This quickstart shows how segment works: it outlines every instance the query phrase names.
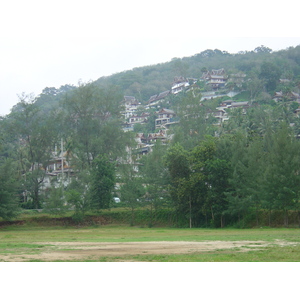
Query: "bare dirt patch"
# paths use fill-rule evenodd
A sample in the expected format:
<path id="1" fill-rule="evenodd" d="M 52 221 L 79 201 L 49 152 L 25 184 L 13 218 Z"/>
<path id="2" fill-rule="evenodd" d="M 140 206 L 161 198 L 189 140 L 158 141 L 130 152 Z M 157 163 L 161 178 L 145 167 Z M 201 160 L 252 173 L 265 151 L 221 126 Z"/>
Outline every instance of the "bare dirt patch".
<path id="1" fill-rule="evenodd" d="M 45 261 L 77 261 L 96 260 L 102 257 L 112 258 L 113 257 L 120 257 L 121 262 L 130 260 L 130 256 L 147 254 L 149 255 L 172 254 L 187 254 L 211 251 L 231 249 L 237 251 L 243 251 L 258 250 L 271 245 L 278 245 L 282 246 L 294 244 L 278 240 L 274 243 L 268 243 L 264 241 L 217 241 L 195 242 L 173 241 L 175 242 L 112 242 L 108 243 L 104 242 L 60 242 L 38 243 L 46 246 L 41 249 L 39 254 L 31 254 L 27 253 L 6 255 L 0 255 L 0 261 L 30 261 L 34 260 Z"/>

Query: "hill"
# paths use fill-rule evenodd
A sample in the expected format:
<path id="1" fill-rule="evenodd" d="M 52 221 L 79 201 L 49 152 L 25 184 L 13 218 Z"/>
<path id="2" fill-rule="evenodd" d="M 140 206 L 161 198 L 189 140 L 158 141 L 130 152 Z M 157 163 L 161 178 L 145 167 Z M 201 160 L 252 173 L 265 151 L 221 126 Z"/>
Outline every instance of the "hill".
<path id="1" fill-rule="evenodd" d="M 149 100 L 151 96 L 170 89 L 174 78 L 180 76 L 191 78 L 200 78 L 204 70 L 219 69 L 223 68 L 228 73 L 244 72 L 248 76 L 254 76 L 259 74 L 261 66 L 263 62 L 269 62 L 276 65 L 280 70 L 280 75 L 284 78 L 297 78 L 300 74 L 300 47 L 291 48 L 284 50 L 273 52 L 267 47 L 261 46 L 249 52 L 242 52 L 235 54 L 231 54 L 225 51 L 221 51 L 217 49 L 213 50 L 209 49 L 190 57 L 176 58 L 172 59 L 172 61 L 161 64 L 136 68 L 132 70 L 126 71 L 107 77 L 99 78 L 96 82 L 100 85 L 118 85 L 125 95 L 133 95 L 143 103 Z"/>
<path id="2" fill-rule="evenodd" d="M 137 68 L 76 86 L 65 85 L 58 89 L 47 87 L 36 99 L 26 94 L 7 117 L 0 119 L 0 201 L 0 217 L 8 219 L 16 215 L 19 207 L 44 209 L 52 213 L 64 214 L 71 208 L 74 220 L 81 220 L 89 210 L 97 211 L 114 206 L 113 197 L 122 199 L 120 205 L 130 210 L 131 223 L 134 223 L 135 210 L 139 207 L 147 207 L 151 226 L 154 213 L 167 208 L 174 212 L 178 226 L 223 226 L 230 223 L 246 224 L 249 219 L 259 224 L 260 212 L 268 213 L 270 225 L 275 210 L 280 211 L 285 225 L 289 225 L 288 216 L 299 211 L 300 163 L 299 147 L 300 123 L 299 112 L 300 94 L 300 46 L 275 52 L 262 45 L 252 51 L 232 54 L 217 49 L 204 51 L 191 57 L 177 58 L 162 64 Z"/>
<path id="3" fill-rule="evenodd" d="M 181 76 L 188 78 L 200 78 L 204 70 L 219 69 L 224 68 L 228 74 L 242 72 L 251 78 L 259 77 L 261 71 L 261 67 L 263 63 L 267 62 L 277 66 L 281 78 L 299 80 L 300 72 L 300 46 L 290 48 L 274 52 L 269 48 L 264 46 L 260 46 L 251 51 L 232 54 L 225 51 L 208 49 L 191 57 L 175 58 L 168 62 L 148 66 L 140 67 L 114 74 L 110 76 L 102 77 L 94 82 L 102 87 L 113 86 L 117 86 L 123 95 L 128 95 L 133 96 L 144 104 L 154 95 L 171 89 L 174 78 Z M 51 87 L 46 87 L 41 94 L 37 97 L 38 103 L 48 111 L 51 106 L 58 102 L 64 92 L 76 87 L 65 85 L 58 89 Z M 274 92 L 275 88 L 271 91 Z"/>

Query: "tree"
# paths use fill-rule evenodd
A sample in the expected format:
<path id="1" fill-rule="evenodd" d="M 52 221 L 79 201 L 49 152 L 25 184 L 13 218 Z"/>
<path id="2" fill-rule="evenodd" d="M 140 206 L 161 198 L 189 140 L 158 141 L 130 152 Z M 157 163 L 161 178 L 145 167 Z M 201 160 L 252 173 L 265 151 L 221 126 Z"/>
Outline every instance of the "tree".
<path id="1" fill-rule="evenodd" d="M 300 164 L 300 152 L 299 141 L 295 139 L 291 132 L 291 131 L 287 124 L 282 122 L 280 127 L 271 137 L 270 149 L 268 147 L 267 166 L 265 171 L 263 185 L 265 193 L 264 193 L 266 201 L 265 205 L 270 209 L 278 209 L 284 211 L 284 225 L 288 227 L 288 211 L 292 209 L 298 209 L 296 204 L 297 204 L 300 191 L 300 178 L 299 174 Z"/>
<path id="2" fill-rule="evenodd" d="M 77 174 L 77 176 L 73 178 L 69 185 L 68 185 L 64 194 L 66 203 L 72 208 L 74 209 L 73 219 L 77 221 L 81 221 L 84 217 L 86 213 L 91 207 L 90 198 L 88 194 L 90 186 L 90 175 L 89 171 L 85 170 Z"/>
<path id="3" fill-rule="evenodd" d="M 206 184 L 208 188 L 206 205 L 210 208 L 212 220 L 215 224 L 213 225 L 223 228 L 225 224 L 224 216 L 228 206 L 228 202 L 226 198 L 226 193 L 229 188 L 229 183 L 228 179 L 230 174 L 230 168 L 229 164 L 226 160 L 222 160 L 218 158 L 214 158 L 206 162 L 205 170 L 206 176 Z M 218 220 L 220 223 L 218 224 Z"/>
<path id="4" fill-rule="evenodd" d="M 247 83 L 247 87 L 250 92 L 250 96 L 251 100 L 253 100 L 257 99 L 258 95 L 263 91 L 263 84 L 261 80 L 255 76 L 256 77 L 252 76 L 252 77 Z"/>
<path id="5" fill-rule="evenodd" d="M 229 163 L 225 160 L 217 157 L 217 150 L 215 137 L 207 136 L 187 153 L 179 144 L 172 146 L 168 151 L 166 157 L 166 163 L 170 176 L 171 187 L 170 191 L 177 213 L 182 217 L 189 219 L 189 227 L 204 225 L 208 223 L 208 219 L 212 220 L 213 226 L 224 226 L 224 214 L 227 209 L 227 203 L 226 194 L 229 185 L 228 180 L 230 169 Z"/>
<path id="6" fill-rule="evenodd" d="M 40 199 L 40 191 L 45 177 L 47 164 L 48 165 L 52 155 L 53 146 L 57 137 L 57 132 L 55 129 L 56 119 L 51 114 L 43 115 L 38 107 L 37 108 L 36 101 L 32 95 L 25 95 L 23 94 L 18 105 L 19 110 L 11 114 L 12 121 L 10 124 L 10 130 L 17 138 L 19 146 L 18 150 L 20 154 L 20 164 L 24 178 L 24 184 L 27 190 L 29 190 L 31 194 L 35 208 L 39 208 L 41 206 Z"/>
<path id="7" fill-rule="evenodd" d="M 89 193 L 91 200 L 91 208 L 98 210 L 102 209 L 109 208 L 112 200 L 112 194 L 114 189 L 115 183 L 115 169 L 114 164 L 110 162 L 106 156 L 98 156 L 93 162 L 91 172 L 91 176 L 90 189 Z"/>
<path id="8" fill-rule="evenodd" d="M 281 71 L 279 67 L 273 63 L 271 62 L 264 62 L 261 64 L 259 77 L 265 81 L 265 86 L 268 92 L 273 91 L 277 88 L 276 87 L 281 75 Z"/>
<path id="9" fill-rule="evenodd" d="M 89 202 L 88 202 L 86 197 L 76 190 L 74 189 L 69 189 L 65 194 L 66 200 L 69 205 L 74 208 L 74 213 L 72 217 L 75 221 L 79 222 L 83 220 L 85 216 L 85 214 L 89 208 Z"/>
<path id="10" fill-rule="evenodd" d="M 217 157 L 217 148 L 216 139 L 210 136 L 206 136 L 197 146 L 192 149 L 190 157 L 191 173 L 191 180 L 193 183 L 192 188 L 195 190 L 194 195 L 194 205 L 198 211 L 204 213 L 207 219 L 207 214 L 210 213 L 212 222 L 214 226 L 224 226 L 224 214 L 227 208 L 227 202 L 225 192 L 226 194 L 229 184 L 228 185 L 229 169 L 229 163 L 225 160 Z M 198 220 L 201 216 L 198 212 Z"/>
<path id="11" fill-rule="evenodd" d="M 228 204 L 228 213 L 232 216 L 237 216 L 240 224 L 255 210 L 257 226 L 259 222 L 258 217 L 258 212 L 261 207 L 262 192 L 261 185 L 265 164 L 265 160 L 263 148 L 263 143 L 261 137 L 257 136 L 251 136 L 249 140 L 247 136 L 240 133 L 236 135 L 234 140 L 232 141 L 231 150 L 231 156 L 230 160 L 232 171 L 229 180 L 230 188 L 228 192 L 226 192 Z"/>
<path id="12" fill-rule="evenodd" d="M 179 124 L 175 129 L 175 135 L 173 140 L 183 145 L 187 149 L 191 149 L 196 146 L 199 141 L 203 139 L 206 134 L 207 134 L 209 129 L 209 125 L 206 118 L 207 114 L 207 110 L 205 106 L 200 103 L 201 95 L 194 96 L 192 92 L 188 92 L 177 97 L 180 97 L 176 109 L 176 113 L 179 119 L 180 119 Z"/>
<path id="13" fill-rule="evenodd" d="M 17 192 L 18 184 L 17 184 L 15 168 L 13 167 L 13 163 L 10 159 L 5 161 L 0 161 L 0 217 L 4 219 L 8 219 L 9 220 L 15 217 L 19 212 L 19 207 L 18 203 Z"/>
<path id="14" fill-rule="evenodd" d="M 192 214 L 191 197 L 189 185 L 189 180 L 191 171 L 189 166 L 188 153 L 179 143 L 177 143 L 170 147 L 167 152 L 164 158 L 166 166 L 168 170 L 170 178 L 170 194 L 175 206 L 175 209 L 179 217 L 180 216 L 188 216 L 189 222 L 189 226 L 192 227 Z"/>
<path id="15" fill-rule="evenodd" d="M 101 154 L 106 154 L 114 159 L 123 154 L 125 149 L 124 144 L 124 139 L 125 135 L 121 128 L 119 119 L 120 113 L 121 95 L 117 89 L 111 87 L 104 90 L 94 83 L 83 84 L 81 83 L 77 89 L 68 94 L 64 102 L 66 110 L 65 121 L 65 126 L 69 136 L 72 132 L 73 148 L 80 163 L 80 168 L 89 168 L 96 157 Z"/>
<path id="16" fill-rule="evenodd" d="M 142 201 L 141 197 L 143 196 L 145 192 L 140 179 L 136 176 L 135 175 L 133 170 L 129 164 L 126 169 L 128 170 L 127 174 L 124 174 L 121 180 L 122 180 L 122 184 L 120 189 L 121 201 L 127 205 L 131 211 L 131 216 L 130 225 L 133 226 L 135 222 L 135 209 L 141 205 Z"/>
<path id="17" fill-rule="evenodd" d="M 174 74 L 177 75 L 186 77 L 187 75 L 188 68 L 189 68 L 188 64 L 183 61 L 182 60 L 182 59 L 177 58 L 173 58 L 171 62 L 172 64 Z"/>
<path id="18" fill-rule="evenodd" d="M 65 197 L 64 196 L 64 192 L 62 187 L 51 187 L 48 196 L 45 200 L 44 209 L 44 211 L 49 213 L 53 215 L 58 215 L 60 216 L 65 215 L 69 208 L 69 204 L 66 201 Z"/>
<path id="19" fill-rule="evenodd" d="M 271 53 L 272 51 L 272 49 L 267 47 L 263 45 L 260 46 L 255 48 L 254 51 L 256 53 Z"/>
<path id="20" fill-rule="evenodd" d="M 150 209 L 150 219 L 149 226 L 153 226 L 154 213 L 158 211 L 160 207 L 166 206 L 166 191 L 168 179 L 167 172 L 163 160 L 164 155 L 166 146 L 161 144 L 158 140 L 153 148 L 152 152 L 145 156 L 140 160 L 141 166 L 139 169 L 140 174 L 144 184 L 146 193 L 145 195 L 146 199 L 146 203 Z"/>

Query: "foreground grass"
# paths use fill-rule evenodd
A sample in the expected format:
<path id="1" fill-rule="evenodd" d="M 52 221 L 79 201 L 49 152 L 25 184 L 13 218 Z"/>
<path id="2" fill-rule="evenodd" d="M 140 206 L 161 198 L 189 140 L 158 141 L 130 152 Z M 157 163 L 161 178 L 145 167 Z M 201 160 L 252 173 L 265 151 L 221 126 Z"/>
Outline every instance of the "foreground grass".
<path id="1" fill-rule="evenodd" d="M 280 247 L 276 246 L 274 247 L 269 247 L 263 250 L 254 250 L 247 252 L 241 252 L 233 250 L 219 250 L 211 252 L 197 253 L 190 254 L 186 255 L 167 255 L 145 256 L 141 255 L 134 257 L 137 261 L 175 262 L 300 262 L 300 246 L 294 246 Z"/>
<path id="2" fill-rule="evenodd" d="M 286 247 L 280 247 L 276 246 L 274 247 L 269 247 L 263 250 L 259 250 L 246 252 L 240 252 L 236 250 L 218 250 L 209 252 L 185 254 L 159 255 L 137 255 L 127 256 L 105 257 L 86 259 L 85 262 L 115 262 L 126 261 L 149 262 L 300 262 L 300 246 Z M 39 259 L 34 261 L 40 261 Z M 59 259 L 58 262 L 62 262 Z"/>
<path id="3" fill-rule="evenodd" d="M 165 228 L 144 228 L 108 225 L 110 226 L 88 227 L 81 228 L 16 226 L 11 226 L 0 229 L 0 255 L 24 255 L 41 253 L 45 247 L 42 243 L 61 242 L 136 242 L 159 241 L 243 241 L 263 241 L 271 243 L 280 240 L 286 242 L 294 242 L 299 243 L 299 245 L 279 246 L 276 245 L 258 250 L 250 250 L 246 252 L 241 252 L 237 249 L 218 250 L 214 251 L 197 253 L 164 255 L 150 255 L 146 254 L 116 257 L 100 257 L 86 258 L 85 261 L 129 261 L 192 262 L 210 262 L 259 261 L 263 262 L 274 261 L 278 262 L 283 261 L 296 262 L 300 261 L 300 235 L 300 230 L 295 228 L 291 229 L 282 228 L 276 229 L 271 228 L 249 229 L 187 229 Z"/>

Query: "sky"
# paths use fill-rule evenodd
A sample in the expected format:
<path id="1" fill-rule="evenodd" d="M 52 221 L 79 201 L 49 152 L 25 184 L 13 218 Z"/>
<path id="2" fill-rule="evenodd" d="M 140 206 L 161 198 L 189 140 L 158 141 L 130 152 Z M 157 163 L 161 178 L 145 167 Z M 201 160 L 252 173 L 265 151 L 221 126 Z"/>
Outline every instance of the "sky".
<path id="1" fill-rule="evenodd" d="M 93 0 L 78 1 L 62 0 L 45 1 L 41 0 L 9 0 L 0 3 L 0 115 L 5 116 L 19 100 L 21 93 L 38 95 L 47 87 L 59 87 L 66 84 L 77 85 L 79 81 L 86 82 L 137 67 L 166 62 L 175 57 L 191 56 L 207 49 L 217 49 L 235 53 L 246 50 L 252 50 L 261 45 L 265 45 L 275 51 L 300 44 L 297 20 L 297 10 L 293 0 L 286 0 L 284 4 L 261 0 L 254 0 L 250 3 L 230 0 L 224 1 L 217 0 L 206 3 L 192 0 L 188 2 L 155 0 L 145 2 L 136 0 L 118 1 L 111 0 L 107 3 Z"/>

